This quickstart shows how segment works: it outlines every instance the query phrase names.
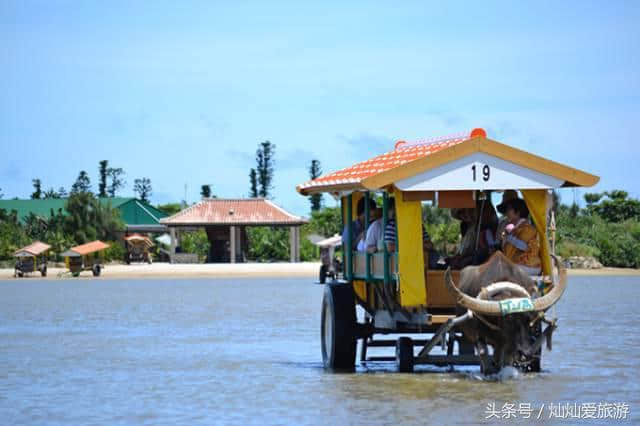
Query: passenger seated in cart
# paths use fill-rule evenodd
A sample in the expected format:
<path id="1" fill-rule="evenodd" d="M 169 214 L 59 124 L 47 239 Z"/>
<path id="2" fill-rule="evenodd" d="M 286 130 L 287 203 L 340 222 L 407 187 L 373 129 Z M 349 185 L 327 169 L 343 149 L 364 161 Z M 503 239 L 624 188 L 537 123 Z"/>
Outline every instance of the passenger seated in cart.
<path id="1" fill-rule="evenodd" d="M 388 204 L 388 213 L 389 217 L 387 223 L 383 236 L 383 241 L 387 248 L 388 252 L 392 253 L 396 251 L 396 246 L 397 230 L 395 216 L 395 199 L 390 197 Z M 428 254 L 429 269 L 442 269 L 444 265 L 439 264 L 440 254 L 434 250 L 433 244 L 423 225 L 422 229 L 423 237 L 423 252 Z"/>
<path id="2" fill-rule="evenodd" d="M 502 216 L 499 221 L 497 227 L 495 238 L 496 240 L 494 246 L 497 250 L 502 248 L 502 235 L 506 227 L 510 221 L 506 215 L 506 207 L 508 202 L 515 199 L 519 198 L 516 190 L 505 190 L 502 196 L 502 202 L 497 205 L 497 210 Z"/>
<path id="3" fill-rule="evenodd" d="M 494 236 L 496 231 L 498 221 L 496 213 L 494 208 L 490 201 L 490 197 L 487 197 L 482 206 L 483 201 L 478 201 L 478 208 L 464 208 L 452 209 L 452 216 L 461 221 L 460 225 L 462 238 L 457 254 L 445 260 L 453 269 L 461 269 L 469 265 L 475 265 L 483 263 L 490 255 L 495 248 L 495 240 Z M 478 223 L 478 216 L 482 212 Z"/>
<path id="4" fill-rule="evenodd" d="M 364 238 L 365 234 L 364 224 L 365 222 L 364 218 L 365 212 L 365 198 L 362 198 L 358 201 L 356 210 L 357 214 L 357 218 L 352 222 L 351 230 L 352 230 L 351 240 L 352 244 L 352 250 L 357 249 L 359 242 Z M 347 241 L 347 227 L 345 224 L 342 234 L 342 241 L 345 245 Z M 376 209 L 376 205 L 375 200 L 369 199 L 369 206 L 371 211 Z"/>
<path id="5" fill-rule="evenodd" d="M 376 208 L 370 211 L 370 220 L 372 221 L 367 229 L 366 236 L 358 245 L 358 251 L 365 251 L 372 253 L 378 251 L 379 245 L 378 247 L 379 241 L 383 241 L 383 235 L 384 233 L 383 226 L 382 209 Z"/>
<path id="6" fill-rule="evenodd" d="M 476 239 L 475 224 L 476 220 L 475 215 L 475 209 L 469 208 L 455 208 L 451 210 L 451 214 L 454 219 L 460 220 L 461 241 L 457 252 L 454 256 L 446 258 L 446 263 L 454 269 L 461 269 L 473 263 L 473 259 L 475 252 L 475 243 Z"/>
<path id="7" fill-rule="evenodd" d="M 528 220 L 529 215 L 529 211 L 524 200 L 516 198 L 508 201 L 505 207 L 506 216 L 509 222 L 502 233 L 501 238 L 503 242 L 502 249 L 506 257 L 518 265 L 530 275 L 539 275 L 541 271 L 540 247 L 539 243 L 538 234 L 535 228 Z"/>

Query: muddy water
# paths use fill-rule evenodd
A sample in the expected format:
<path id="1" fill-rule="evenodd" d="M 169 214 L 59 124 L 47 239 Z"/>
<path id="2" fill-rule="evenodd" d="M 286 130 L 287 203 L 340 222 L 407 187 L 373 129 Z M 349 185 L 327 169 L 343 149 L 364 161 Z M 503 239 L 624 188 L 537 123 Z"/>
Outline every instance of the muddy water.
<path id="1" fill-rule="evenodd" d="M 379 364 L 360 366 L 355 374 L 329 374 L 320 367 L 319 320 L 323 287 L 306 280 L 87 280 L 41 281 L 30 279 L 0 282 L 0 416 L 2 424 L 284 424 L 455 424 L 515 421 L 485 418 L 493 415 L 509 416 L 509 404 L 514 403 L 519 421 L 526 416 L 526 404 L 531 404 L 531 417 L 555 423 L 562 414 L 549 404 L 623 403 L 628 407 L 626 423 L 640 422 L 640 385 L 637 380 L 640 369 L 640 280 L 636 277 L 571 277 L 568 290 L 557 309 L 560 321 L 552 352 L 544 352 L 543 373 L 491 381 L 480 379 L 476 368 L 460 368 L 450 373 L 446 368 L 422 367 L 415 374 L 397 374 L 392 365 Z M 564 422 L 582 424 L 585 420 L 564 418 Z"/>

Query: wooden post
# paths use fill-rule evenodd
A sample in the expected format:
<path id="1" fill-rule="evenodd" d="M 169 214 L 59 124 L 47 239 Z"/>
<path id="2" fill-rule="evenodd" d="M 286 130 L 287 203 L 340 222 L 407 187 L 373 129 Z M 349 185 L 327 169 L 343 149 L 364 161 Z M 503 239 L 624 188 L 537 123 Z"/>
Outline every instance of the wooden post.
<path id="1" fill-rule="evenodd" d="M 236 227 L 234 226 L 230 226 L 230 263 L 235 263 L 236 261 Z"/>

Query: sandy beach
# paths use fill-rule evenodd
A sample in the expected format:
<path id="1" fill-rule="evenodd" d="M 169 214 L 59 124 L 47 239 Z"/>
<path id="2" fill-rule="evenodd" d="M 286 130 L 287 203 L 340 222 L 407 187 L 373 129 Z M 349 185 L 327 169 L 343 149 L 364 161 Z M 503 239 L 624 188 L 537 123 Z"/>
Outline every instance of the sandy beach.
<path id="1" fill-rule="evenodd" d="M 134 279 L 157 278 L 221 278 L 244 277 L 299 277 L 316 278 L 321 264 L 317 262 L 284 263 L 249 263 L 227 264 L 175 264 L 163 263 L 126 265 L 122 264 L 106 264 L 99 279 L 121 278 Z M 610 268 L 600 269 L 577 269 L 569 270 L 569 276 L 640 276 L 640 269 Z M 69 274 L 59 275 L 67 270 L 63 268 L 49 267 L 47 279 L 68 279 L 73 278 Z M 14 269 L 5 268 L 0 270 L 0 280 L 14 279 Z M 93 277 L 90 271 L 81 273 L 80 277 Z M 42 279 L 39 273 L 32 273 L 29 277 Z"/>
<path id="2" fill-rule="evenodd" d="M 171 264 L 167 263 L 141 264 L 107 264 L 102 271 L 101 276 L 97 279 L 122 278 L 138 279 L 153 278 L 189 278 L 230 277 L 316 277 L 319 270 L 320 263 L 286 263 L 254 263 L 220 264 Z M 67 274 L 59 278 L 59 274 L 65 272 L 64 268 L 49 267 L 46 279 L 74 278 Z M 14 275 L 13 269 L 0 269 L 0 279 L 13 279 Z M 93 277 L 90 271 L 82 272 L 80 277 Z M 42 278 L 39 273 L 32 273 L 29 277 Z"/>

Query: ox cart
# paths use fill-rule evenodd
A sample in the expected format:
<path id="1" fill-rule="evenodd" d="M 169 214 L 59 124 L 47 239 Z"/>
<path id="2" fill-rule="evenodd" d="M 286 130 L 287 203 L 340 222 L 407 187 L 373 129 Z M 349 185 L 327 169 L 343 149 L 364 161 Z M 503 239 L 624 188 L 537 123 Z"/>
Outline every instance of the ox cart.
<path id="1" fill-rule="evenodd" d="M 47 257 L 46 255 L 51 246 L 36 240 L 34 243 L 15 251 L 16 262 L 14 270 L 14 277 L 22 277 L 26 274 L 29 274 L 38 271 L 43 277 L 47 275 Z"/>
<path id="2" fill-rule="evenodd" d="M 124 237 L 127 251 L 125 254 L 125 263 L 129 264 L 132 262 L 142 262 L 150 264 L 152 263 L 152 259 L 150 249 L 154 245 L 150 238 L 138 234 L 134 234 L 129 236 Z"/>
<path id="3" fill-rule="evenodd" d="M 79 276 L 82 271 L 91 271 L 94 276 L 99 276 L 104 267 L 101 252 L 110 247 L 110 245 L 98 240 L 96 241 L 73 247 L 61 254 L 65 259 L 65 263 L 69 273 L 75 277 Z"/>
<path id="4" fill-rule="evenodd" d="M 592 186 L 598 182 L 598 177 L 514 148 L 488 138 L 484 129 L 475 129 L 468 133 L 444 138 L 413 142 L 397 141 L 395 149 L 369 160 L 299 185 L 296 190 L 303 195 L 326 192 L 340 200 L 342 210 L 344 271 L 338 279 L 326 284 L 321 309 L 321 347 L 324 366 L 335 370 L 354 370 L 358 343 L 360 347 L 360 362 L 395 361 L 400 372 L 411 372 L 417 363 L 440 366 L 478 365 L 485 374 L 510 364 L 524 371 L 540 371 L 543 343 L 549 348 L 556 321 L 544 313 L 559 300 L 566 286 L 566 272 L 550 253 L 547 229 L 551 190 L 563 187 Z M 426 244 L 423 228 L 423 204 L 446 209 L 470 209 L 475 216 L 472 224 L 477 252 L 485 209 L 493 209 L 490 198 L 506 191 L 521 196 L 530 214 L 530 226 L 537 231 L 540 265 L 533 275 L 498 251 L 483 257 L 472 256 L 467 263 L 434 257 L 433 248 Z M 369 247 L 368 231 L 373 224 L 372 209 L 376 209 L 385 240 Z M 395 356 L 371 356 L 377 347 L 395 347 Z M 390 228 L 393 243 L 386 243 Z M 360 231 L 363 239 L 356 243 Z"/>

